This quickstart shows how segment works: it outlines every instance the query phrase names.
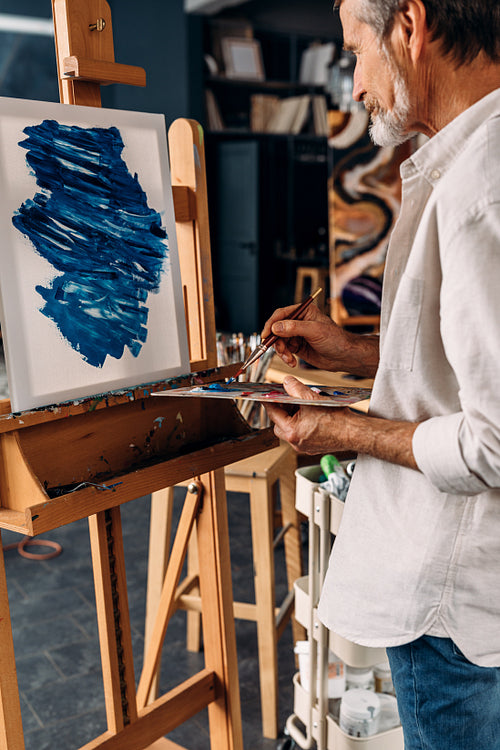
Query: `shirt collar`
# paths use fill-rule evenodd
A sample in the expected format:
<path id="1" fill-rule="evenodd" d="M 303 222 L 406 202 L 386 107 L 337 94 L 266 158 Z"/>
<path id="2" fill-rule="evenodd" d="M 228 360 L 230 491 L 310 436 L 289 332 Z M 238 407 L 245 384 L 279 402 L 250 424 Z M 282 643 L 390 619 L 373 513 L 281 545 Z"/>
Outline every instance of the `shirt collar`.
<path id="1" fill-rule="evenodd" d="M 465 144 L 476 129 L 492 116 L 500 113 L 500 89 L 496 89 L 475 103 L 455 118 L 440 131 L 426 142 L 410 157 L 401 166 L 401 174 L 403 179 L 410 177 L 417 169 L 430 183 L 434 184 L 443 176 Z"/>

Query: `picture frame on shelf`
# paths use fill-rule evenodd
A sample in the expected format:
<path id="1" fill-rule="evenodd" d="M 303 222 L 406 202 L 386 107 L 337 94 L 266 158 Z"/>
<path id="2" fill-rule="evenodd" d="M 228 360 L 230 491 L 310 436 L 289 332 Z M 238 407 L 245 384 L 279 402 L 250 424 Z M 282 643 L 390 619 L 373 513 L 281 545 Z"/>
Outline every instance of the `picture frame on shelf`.
<path id="1" fill-rule="evenodd" d="M 265 80 L 265 75 L 263 63 L 261 46 L 258 40 L 241 37 L 226 37 L 222 39 L 222 49 L 225 67 L 226 76 L 233 79 L 252 80 L 260 81 Z"/>

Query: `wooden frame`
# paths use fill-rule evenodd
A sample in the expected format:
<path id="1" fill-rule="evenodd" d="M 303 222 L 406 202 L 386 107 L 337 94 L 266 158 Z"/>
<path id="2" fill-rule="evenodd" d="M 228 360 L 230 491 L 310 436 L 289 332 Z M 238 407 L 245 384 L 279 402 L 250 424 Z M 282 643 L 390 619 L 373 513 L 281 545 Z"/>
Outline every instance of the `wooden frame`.
<path id="1" fill-rule="evenodd" d="M 222 48 L 226 72 L 226 76 L 230 78 L 252 80 L 264 80 L 265 76 L 262 58 L 262 53 L 260 44 L 258 40 L 241 37 L 226 37 L 222 39 Z"/>
<path id="2" fill-rule="evenodd" d="M 0 190 L 5 197 L 0 207 L 1 245 L 0 307 L 2 315 L 2 329 L 12 409 L 20 411 L 186 373 L 190 369 L 164 116 L 155 114 L 111 110 L 0 97 Z M 137 221 L 141 201 L 131 210 L 129 202 L 108 200 L 117 193 L 113 173 L 120 174 L 120 190 L 140 196 L 147 206 L 141 226 Z M 43 199 L 45 223 L 33 219 Z M 57 151 L 67 145 L 62 172 Z M 150 228 L 158 224 L 167 236 L 158 237 Z M 136 267 L 148 269 L 136 284 Z M 75 243 L 73 225 L 79 221 L 78 239 Z M 102 287 L 106 275 L 113 277 L 108 288 Z M 57 240 L 50 235 L 53 226 L 58 228 Z M 65 294 L 76 283 L 79 292 Z M 107 166 L 109 157 L 113 159 L 113 170 Z M 127 304 L 118 301 L 125 293 Z M 86 145 L 91 133 L 93 146 Z M 96 277 L 95 287 L 88 276 Z"/>

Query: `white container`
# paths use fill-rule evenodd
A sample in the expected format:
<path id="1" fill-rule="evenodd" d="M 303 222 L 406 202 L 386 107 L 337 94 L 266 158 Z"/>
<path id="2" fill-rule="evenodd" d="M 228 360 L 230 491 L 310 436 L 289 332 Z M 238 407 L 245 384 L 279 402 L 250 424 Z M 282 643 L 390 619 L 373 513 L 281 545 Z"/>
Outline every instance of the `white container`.
<path id="1" fill-rule="evenodd" d="M 359 738 L 372 736 L 378 732 L 381 707 L 379 698 L 373 691 L 354 689 L 346 692 L 341 698 L 339 724 L 343 732 L 350 736 Z"/>
<path id="2" fill-rule="evenodd" d="M 371 690 L 375 691 L 375 686 L 374 673 L 372 668 L 359 668 L 348 666 L 346 670 L 346 690 L 358 689 L 365 690 Z"/>
<path id="3" fill-rule="evenodd" d="M 388 731 L 400 725 L 400 721 L 396 698 L 394 696 L 384 693 L 376 693 L 380 701 L 381 709 L 379 720 L 379 732 Z"/>
<path id="4" fill-rule="evenodd" d="M 329 699 L 340 698 L 345 691 L 346 687 L 346 673 L 344 663 L 332 651 L 328 651 L 328 669 L 327 696 Z M 294 650 L 298 657 L 299 665 L 300 683 L 305 691 L 309 693 L 309 671 L 310 665 L 309 658 L 310 650 L 310 645 L 309 641 L 297 641 Z M 319 674 L 318 676 L 317 692 L 319 690 Z"/>
<path id="5" fill-rule="evenodd" d="M 332 716 L 327 715 L 326 719 L 327 729 L 327 750 L 403 750 L 404 746 L 403 734 L 401 726 L 399 726 L 387 731 L 380 731 L 375 735 L 363 738 L 353 737 L 348 735 L 340 729 L 339 725 Z"/>
<path id="6" fill-rule="evenodd" d="M 375 683 L 375 691 L 378 693 L 385 693 L 391 695 L 395 695 L 395 693 L 389 661 L 375 665 L 373 670 Z"/>
<path id="7" fill-rule="evenodd" d="M 310 513 L 314 493 L 319 486 L 319 480 L 322 475 L 322 471 L 320 465 L 311 465 L 295 470 L 296 484 L 296 508 L 304 515 L 308 517 Z"/>

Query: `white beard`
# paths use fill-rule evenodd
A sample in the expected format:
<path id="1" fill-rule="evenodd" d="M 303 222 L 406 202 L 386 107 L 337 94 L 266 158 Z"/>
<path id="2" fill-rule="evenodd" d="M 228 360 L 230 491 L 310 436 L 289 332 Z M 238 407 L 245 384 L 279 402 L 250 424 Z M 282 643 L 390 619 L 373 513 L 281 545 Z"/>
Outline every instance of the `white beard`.
<path id="1" fill-rule="evenodd" d="M 384 147 L 394 147 L 408 140 L 414 134 L 406 132 L 406 126 L 408 122 L 410 109 L 409 97 L 407 85 L 403 77 L 392 61 L 388 58 L 388 63 L 392 70 L 394 89 L 394 105 L 391 111 L 380 110 L 374 113 L 370 113 L 370 125 L 369 130 L 370 136 L 375 144 Z"/>

